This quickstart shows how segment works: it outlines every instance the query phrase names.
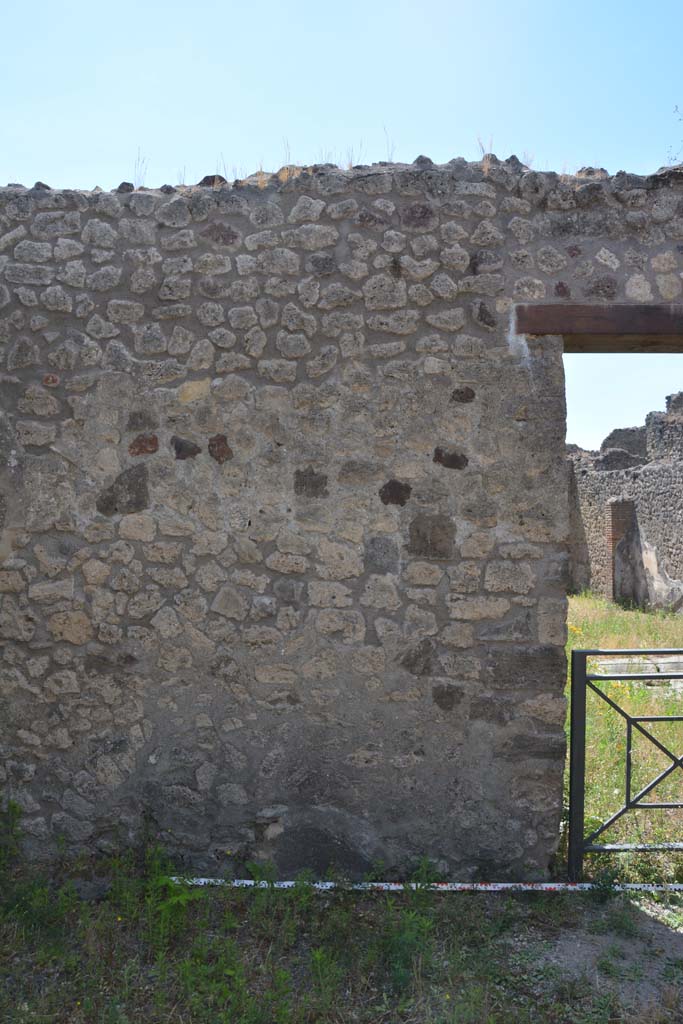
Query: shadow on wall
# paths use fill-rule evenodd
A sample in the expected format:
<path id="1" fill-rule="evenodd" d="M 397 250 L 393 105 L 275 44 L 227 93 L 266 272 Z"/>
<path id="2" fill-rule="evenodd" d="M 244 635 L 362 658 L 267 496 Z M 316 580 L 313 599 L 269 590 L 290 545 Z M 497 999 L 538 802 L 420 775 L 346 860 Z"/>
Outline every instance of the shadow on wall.
<path id="1" fill-rule="evenodd" d="M 569 593 L 576 594 L 589 589 L 591 581 L 591 569 L 589 547 L 581 511 L 578 488 L 574 463 L 569 458 L 568 463 L 568 491 L 569 513 L 569 576 L 568 585 Z"/>
<path id="2" fill-rule="evenodd" d="M 614 555 L 614 601 L 627 603 L 646 608 L 667 610 L 677 612 L 683 608 L 683 581 L 672 579 L 660 564 L 656 548 L 642 537 L 637 518 L 635 513 L 631 526 L 616 547 Z"/>

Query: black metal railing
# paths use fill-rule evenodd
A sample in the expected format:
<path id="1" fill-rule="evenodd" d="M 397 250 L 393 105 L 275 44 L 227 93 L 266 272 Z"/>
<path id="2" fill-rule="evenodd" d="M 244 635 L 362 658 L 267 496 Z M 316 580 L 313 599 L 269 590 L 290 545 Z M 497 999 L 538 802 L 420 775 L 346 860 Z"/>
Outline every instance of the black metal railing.
<path id="1" fill-rule="evenodd" d="M 652 671 L 639 673 L 618 673 L 601 675 L 588 672 L 587 659 L 605 657 L 617 658 L 679 656 L 683 662 L 683 649 L 655 649 L 651 650 L 573 650 L 571 656 L 570 782 L 568 873 L 570 881 L 580 881 L 583 873 L 583 861 L 585 853 L 641 852 L 671 850 L 683 850 L 683 842 L 644 844 L 602 844 L 595 841 L 629 810 L 683 808 L 683 802 L 643 802 L 647 795 L 678 768 L 683 770 L 683 757 L 675 754 L 651 732 L 645 723 L 668 721 L 683 721 L 683 715 L 632 716 L 596 684 L 609 681 L 652 681 L 683 680 L 683 672 Z M 625 796 L 623 806 L 586 837 L 585 830 L 586 735 L 586 696 L 589 688 L 626 721 Z M 670 760 L 670 764 L 645 786 L 633 795 L 632 788 L 632 755 L 634 731 L 642 735 Z"/>

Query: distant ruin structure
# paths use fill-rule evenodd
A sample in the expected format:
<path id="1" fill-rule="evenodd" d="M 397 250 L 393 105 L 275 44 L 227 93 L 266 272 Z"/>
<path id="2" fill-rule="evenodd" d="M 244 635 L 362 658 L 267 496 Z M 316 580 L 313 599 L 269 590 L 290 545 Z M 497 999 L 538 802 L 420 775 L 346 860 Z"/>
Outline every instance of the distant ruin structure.
<path id="1" fill-rule="evenodd" d="M 567 445 L 570 465 L 571 583 L 573 590 L 590 589 L 614 600 L 633 603 L 643 607 L 677 609 L 683 605 L 683 391 L 666 397 L 666 412 L 649 412 L 644 426 L 614 429 L 602 443 L 599 452 L 585 451 L 574 445 Z"/>
<path id="2" fill-rule="evenodd" d="M 37 858 L 68 851 L 110 851 L 149 836 L 196 868 L 213 874 L 241 870 L 246 859 L 272 859 L 282 875 L 334 866 L 358 878 L 380 859 L 390 871 L 405 872 L 425 854 L 453 878 L 543 878 L 558 844 L 564 761 L 566 599 L 570 541 L 562 348 L 682 343 L 683 177 L 676 167 L 645 177 L 587 169 L 574 177 L 529 171 L 519 160 L 383 163 L 344 171 L 330 165 L 294 168 L 229 184 L 211 176 L 196 187 L 79 191 L 9 186 L 0 190 L 0 724 L 0 785 L 22 808 L 26 851 Z M 600 534 L 616 471 L 643 522 L 642 481 L 657 474 L 657 499 L 665 503 L 679 465 L 644 453 L 638 433 L 618 438 L 621 469 L 586 472 L 606 483 L 594 491 Z M 648 534 L 672 572 L 681 575 L 678 541 Z M 662 452 L 672 441 L 673 409 L 655 436 Z M 597 560 L 591 570 L 606 588 L 609 569 Z"/>

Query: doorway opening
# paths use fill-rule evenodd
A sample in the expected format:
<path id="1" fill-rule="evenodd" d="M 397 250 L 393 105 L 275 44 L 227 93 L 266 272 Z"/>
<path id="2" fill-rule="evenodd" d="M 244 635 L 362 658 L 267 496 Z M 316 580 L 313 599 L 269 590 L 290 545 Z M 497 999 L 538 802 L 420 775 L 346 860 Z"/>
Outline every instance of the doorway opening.
<path id="1" fill-rule="evenodd" d="M 562 336 L 567 387 L 567 449 L 570 510 L 568 652 L 609 650 L 612 656 L 581 655 L 587 674 L 605 680 L 585 688 L 581 742 L 586 744 L 570 798 L 567 772 L 567 802 L 574 815 L 574 869 L 576 873 L 576 833 L 579 802 L 582 836 L 589 846 L 630 847 L 609 865 L 631 881 L 643 881 L 648 872 L 670 881 L 683 877 L 683 809 L 683 677 L 683 625 L 683 306 L 574 305 L 518 307 L 517 332 Z M 586 854 L 587 869 L 594 874 L 604 866 L 604 851 Z M 652 655 L 653 650 L 665 648 L 666 656 Z"/>

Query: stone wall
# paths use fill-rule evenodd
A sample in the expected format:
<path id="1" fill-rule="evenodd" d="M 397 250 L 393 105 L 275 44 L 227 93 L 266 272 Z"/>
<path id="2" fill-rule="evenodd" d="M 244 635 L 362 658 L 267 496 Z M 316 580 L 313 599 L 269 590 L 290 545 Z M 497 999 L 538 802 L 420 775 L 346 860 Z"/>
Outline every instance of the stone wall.
<path id="1" fill-rule="evenodd" d="M 620 598 L 626 595 L 614 592 L 614 553 L 609 542 L 609 512 L 611 503 L 618 499 L 630 499 L 634 502 L 637 543 L 629 548 L 634 556 L 645 547 L 651 550 L 650 559 L 668 582 L 683 580 L 683 416 L 680 410 L 681 394 L 666 397 L 667 411 L 648 413 L 645 427 L 614 430 L 603 442 L 599 453 L 587 452 L 569 445 L 572 478 L 576 484 L 575 492 L 570 492 L 572 528 L 572 583 L 575 590 L 589 588 L 610 598 Z"/>
<path id="2" fill-rule="evenodd" d="M 2 769 L 6 792 L 22 803 L 28 852 L 47 857 L 61 836 L 69 849 L 108 850 L 150 834 L 203 871 L 235 871 L 246 857 L 273 858 L 282 874 L 335 864 L 356 875 L 378 858 L 401 871 L 426 853 L 454 876 L 542 877 L 557 843 L 562 794 L 568 515 L 561 338 L 517 339 L 509 329 L 516 300 L 648 301 L 680 293 L 681 186 L 676 172 L 641 178 L 590 171 L 571 179 L 488 158 L 480 163 L 381 165 L 344 172 L 327 165 L 213 187 L 85 193 L 10 186 L 0 191 L 1 472 Z"/>

